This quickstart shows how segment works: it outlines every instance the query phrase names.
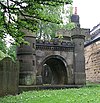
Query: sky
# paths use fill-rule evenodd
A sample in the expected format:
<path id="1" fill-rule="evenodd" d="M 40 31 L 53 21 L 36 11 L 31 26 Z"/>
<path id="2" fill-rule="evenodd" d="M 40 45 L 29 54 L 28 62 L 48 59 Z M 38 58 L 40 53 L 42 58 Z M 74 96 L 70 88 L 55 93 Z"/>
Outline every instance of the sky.
<path id="1" fill-rule="evenodd" d="M 77 7 L 77 12 L 80 17 L 80 22 L 81 28 L 87 28 L 91 29 L 95 26 L 100 23 L 100 0 L 73 0 L 73 7 Z"/>

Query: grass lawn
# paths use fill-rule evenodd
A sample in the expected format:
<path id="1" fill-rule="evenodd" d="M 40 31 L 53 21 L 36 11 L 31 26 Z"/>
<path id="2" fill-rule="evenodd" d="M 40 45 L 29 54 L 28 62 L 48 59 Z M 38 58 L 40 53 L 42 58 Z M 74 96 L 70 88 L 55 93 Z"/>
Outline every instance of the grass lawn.
<path id="1" fill-rule="evenodd" d="M 89 86 L 81 88 L 64 89 L 56 90 L 45 90 L 35 91 L 23 92 L 22 94 L 14 96 L 7 96 L 3 98 L 0 98 L 0 103 L 100 103 L 100 85 L 91 85 L 93 86 Z"/>

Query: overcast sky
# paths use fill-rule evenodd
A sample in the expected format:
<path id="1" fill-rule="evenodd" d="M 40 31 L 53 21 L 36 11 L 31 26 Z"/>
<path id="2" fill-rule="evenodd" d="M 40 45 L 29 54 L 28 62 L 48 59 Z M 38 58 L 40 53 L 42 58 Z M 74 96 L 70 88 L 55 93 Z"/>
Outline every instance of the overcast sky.
<path id="1" fill-rule="evenodd" d="M 77 7 L 77 11 L 79 16 L 80 16 L 80 23 L 82 28 L 90 28 L 91 29 L 99 23 L 100 23 L 100 0 L 73 0 L 73 6 L 76 7 Z"/>

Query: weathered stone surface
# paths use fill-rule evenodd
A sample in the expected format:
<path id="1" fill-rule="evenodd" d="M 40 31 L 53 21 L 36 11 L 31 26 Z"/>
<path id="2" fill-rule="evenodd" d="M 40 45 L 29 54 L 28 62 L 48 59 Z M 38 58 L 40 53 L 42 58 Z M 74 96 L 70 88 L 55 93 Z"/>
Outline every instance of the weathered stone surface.
<path id="1" fill-rule="evenodd" d="M 85 68 L 86 72 L 86 80 L 92 82 L 96 82 L 100 83 L 100 41 L 99 41 L 92 43 L 92 44 L 85 47 L 85 67 L 86 69 Z"/>
<path id="2" fill-rule="evenodd" d="M 11 59 L 12 58 L 7 58 L 9 57 L 5 58 L 1 61 L 0 62 L 0 96 L 9 95 L 13 95 L 18 93 L 18 89 L 19 79 L 19 64 L 17 60 L 15 64 Z"/>
<path id="3" fill-rule="evenodd" d="M 36 64 L 35 50 L 36 44 L 36 38 L 33 36 L 28 34 L 23 38 L 30 43 L 28 44 L 30 45 L 25 45 L 25 44 L 20 46 L 20 47 L 17 48 L 17 57 L 20 63 L 19 67 L 20 65 L 20 70 L 19 73 L 20 71 L 19 76 L 19 84 L 22 85 L 31 85 L 36 84 L 36 66 L 35 68 Z"/>

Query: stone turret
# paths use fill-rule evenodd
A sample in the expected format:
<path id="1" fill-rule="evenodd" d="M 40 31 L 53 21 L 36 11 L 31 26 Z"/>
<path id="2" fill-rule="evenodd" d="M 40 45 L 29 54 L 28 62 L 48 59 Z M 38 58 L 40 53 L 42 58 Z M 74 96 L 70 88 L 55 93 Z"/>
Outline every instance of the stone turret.
<path id="1" fill-rule="evenodd" d="M 85 37 L 82 33 L 82 32 L 81 28 L 76 28 L 74 29 L 73 30 L 72 38 L 74 45 L 74 78 L 75 80 L 74 81 L 76 85 L 79 84 L 85 84 L 86 82 L 85 66 L 85 62 L 84 51 L 84 43 Z"/>
<path id="2" fill-rule="evenodd" d="M 20 69 L 19 80 L 19 84 L 22 85 L 29 85 L 36 84 L 36 59 L 35 55 L 36 57 L 35 52 L 36 39 L 34 35 L 30 32 L 26 30 L 22 31 L 25 32 L 26 36 L 24 38 L 26 42 L 27 40 L 29 44 L 27 45 L 23 44 L 19 45 L 21 46 L 17 48 L 17 56 L 20 63 Z"/>
<path id="3" fill-rule="evenodd" d="M 79 15 L 77 15 L 77 8 L 75 8 L 75 14 L 72 15 L 71 20 L 71 21 L 75 23 L 76 27 L 72 30 L 72 36 L 71 37 L 74 44 L 74 81 L 75 85 L 80 84 L 84 85 L 86 82 L 85 66 L 85 62 L 84 51 L 84 45 L 85 35 L 86 29 L 84 29 L 80 28 Z"/>

